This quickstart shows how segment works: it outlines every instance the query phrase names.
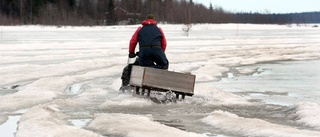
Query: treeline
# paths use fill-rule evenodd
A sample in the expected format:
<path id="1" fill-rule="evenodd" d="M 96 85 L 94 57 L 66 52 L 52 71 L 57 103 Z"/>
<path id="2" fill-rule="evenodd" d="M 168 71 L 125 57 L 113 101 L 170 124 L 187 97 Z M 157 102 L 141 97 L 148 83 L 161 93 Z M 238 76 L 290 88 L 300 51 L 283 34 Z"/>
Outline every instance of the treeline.
<path id="1" fill-rule="evenodd" d="M 298 23 L 296 24 L 305 23 L 320 23 L 320 12 L 307 12 L 303 13 L 298 13 L 278 14 L 271 14 L 251 13 L 238 13 L 234 14 L 233 19 L 234 19 L 234 23 L 246 23 L 265 24 L 285 24 Z"/>
<path id="2" fill-rule="evenodd" d="M 298 23 L 320 23 L 320 13 L 318 12 L 286 14 L 272 14 L 250 13 L 232 13 L 224 10 L 220 7 L 214 7 L 210 3 L 210 8 L 198 3 L 194 3 L 193 0 L 0 0 L 0 25 L 17 25 L 32 24 L 55 25 L 113 25 L 121 22 L 130 23 L 138 23 L 145 18 L 148 13 L 154 13 L 157 21 L 175 24 L 176 23 L 183 23 L 187 24 L 192 23 L 261 23 L 265 24 L 270 23 L 275 24 Z"/>
<path id="3" fill-rule="evenodd" d="M 7 25 L 30 24 L 60 25 L 96 25 L 96 20 L 99 16 L 105 12 L 108 7 L 106 0 L 0 0 L 0 16 L 1 24 Z"/>

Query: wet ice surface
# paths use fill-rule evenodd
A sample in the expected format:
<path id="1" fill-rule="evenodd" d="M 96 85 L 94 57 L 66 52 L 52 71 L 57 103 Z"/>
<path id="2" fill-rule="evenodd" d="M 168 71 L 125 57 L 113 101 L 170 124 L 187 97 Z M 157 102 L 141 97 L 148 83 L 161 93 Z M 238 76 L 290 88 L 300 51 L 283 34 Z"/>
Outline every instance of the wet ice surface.
<path id="1" fill-rule="evenodd" d="M 7 122 L 6 122 L 0 126 L 1 135 L 3 135 L 7 137 L 14 137 L 15 135 L 16 130 L 17 132 L 17 124 L 20 118 L 20 116 L 9 116 Z"/>
<path id="2" fill-rule="evenodd" d="M 92 119 L 71 119 L 69 120 L 68 120 L 72 125 L 83 128 L 84 127 L 88 125 L 88 123 L 92 121 Z"/>
<path id="3" fill-rule="evenodd" d="M 225 78 L 218 82 L 214 84 L 217 88 L 220 88 L 226 91 L 232 92 L 237 94 L 250 95 L 254 99 L 258 99 L 263 101 L 268 104 L 276 104 L 289 106 L 298 102 L 314 102 L 320 104 L 320 95 L 319 93 L 320 89 L 320 85 L 317 83 L 320 83 L 320 60 L 311 60 L 309 61 L 301 61 L 279 62 L 260 64 L 249 66 L 239 67 L 233 68 L 236 70 L 241 70 L 247 68 L 252 68 L 257 70 L 249 75 L 244 75 L 236 71 L 230 74 L 238 76 L 236 76 Z"/>
<path id="4" fill-rule="evenodd" d="M 155 103 L 149 99 L 129 93 L 119 92 L 121 71 L 125 67 L 127 60 L 127 44 L 132 34 L 138 26 L 82 27 L 61 27 L 25 26 L 3 27 L 1 35 L 0 62 L 0 135 L 21 137 L 30 136 L 64 136 L 68 137 L 89 136 L 133 137 L 168 136 L 182 137 L 219 136 L 320 136 L 320 123 L 319 118 L 320 109 L 318 93 L 320 45 L 318 29 L 307 26 L 289 28 L 285 26 L 277 25 L 223 24 L 214 25 L 193 25 L 190 37 L 185 37 L 181 31 L 182 25 L 160 25 L 167 35 L 168 45 L 166 53 L 170 62 L 170 71 L 189 72 L 197 76 L 194 96 L 177 103 L 161 104 Z"/>

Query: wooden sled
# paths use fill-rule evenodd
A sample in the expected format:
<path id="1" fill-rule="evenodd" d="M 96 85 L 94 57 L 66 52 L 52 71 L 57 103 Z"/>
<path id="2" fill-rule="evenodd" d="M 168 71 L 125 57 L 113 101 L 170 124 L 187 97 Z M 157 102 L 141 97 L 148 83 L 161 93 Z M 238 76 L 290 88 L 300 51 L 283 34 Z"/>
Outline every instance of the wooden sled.
<path id="1" fill-rule="evenodd" d="M 195 81 L 196 76 L 191 74 L 182 73 L 165 70 L 146 67 L 137 66 L 133 66 L 132 68 L 130 80 L 130 86 L 135 88 L 136 94 L 140 94 L 143 95 L 146 93 L 148 98 L 150 95 L 151 90 L 159 91 L 162 92 L 166 92 L 171 91 L 176 94 L 176 99 L 179 99 L 180 94 L 181 95 L 181 99 L 184 99 L 186 95 L 187 96 L 192 96 L 194 95 L 194 91 Z M 142 89 L 141 91 L 140 93 L 140 89 Z"/>

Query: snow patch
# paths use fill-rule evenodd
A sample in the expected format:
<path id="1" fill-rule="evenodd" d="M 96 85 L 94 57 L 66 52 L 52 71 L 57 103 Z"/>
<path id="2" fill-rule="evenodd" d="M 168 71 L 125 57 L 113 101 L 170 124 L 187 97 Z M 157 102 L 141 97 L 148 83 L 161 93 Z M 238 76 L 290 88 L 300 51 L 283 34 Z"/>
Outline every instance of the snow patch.
<path id="1" fill-rule="evenodd" d="M 217 80 L 217 78 L 222 76 L 222 72 L 225 72 L 229 70 L 228 68 L 217 65 L 212 65 L 213 64 L 209 65 L 205 65 L 201 67 L 194 71 L 192 71 L 192 74 L 196 75 L 196 81 L 200 82 L 201 81 L 210 81 Z"/>
<path id="2" fill-rule="evenodd" d="M 0 115 L 0 124 L 4 123 L 7 119 L 7 117 L 2 115 Z"/>
<path id="3" fill-rule="evenodd" d="M 242 136 L 263 137 L 268 137 L 272 136 L 283 137 L 316 137 L 320 136 L 320 132 L 315 131 L 311 131 L 296 129 L 296 128 L 283 125 L 274 124 L 260 119 L 240 117 L 234 114 L 227 112 L 226 112 L 219 110 L 220 111 L 215 111 L 213 112 L 208 116 L 200 120 L 203 122 L 213 127 L 229 133 L 236 134 Z"/>
<path id="4" fill-rule="evenodd" d="M 288 116 L 290 117 L 296 122 L 300 124 L 302 124 L 306 126 L 312 127 L 318 130 L 320 130 L 320 105 L 316 103 L 306 102 L 303 102 L 296 104 L 291 108 L 295 110 Z"/>
<path id="5" fill-rule="evenodd" d="M 115 113 L 112 113 L 108 114 L 101 114 L 97 115 L 95 119 L 89 124 L 88 128 L 101 132 L 102 135 L 111 135 L 109 136 L 116 135 L 130 137 L 167 137 L 165 136 L 170 137 L 168 136 L 175 137 L 206 137 L 206 135 L 198 134 L 190 132 L 180 130 L 176 128 L 170 127 L 157 122 L 155 122 L 150 118 L 145 116 L 137 115 L 125 114 Z"/>
<path id="6" fill-rule="evenodd" d="M 23 115 L 21 117 L 16 137 L 35 136 L 49 137 L 56 136 L 78 137 L 82 136 L 99 137 L 99 135 L 87 130 L 81 129 L 81 128 L 69 125 L 69 121 L 62 120 L 67 117 L 67 116 L 60 112 L 56 105 L 51 105 L 47 106 L 43 105 L 39 105 L 34 107 L 29 110 Z"/>

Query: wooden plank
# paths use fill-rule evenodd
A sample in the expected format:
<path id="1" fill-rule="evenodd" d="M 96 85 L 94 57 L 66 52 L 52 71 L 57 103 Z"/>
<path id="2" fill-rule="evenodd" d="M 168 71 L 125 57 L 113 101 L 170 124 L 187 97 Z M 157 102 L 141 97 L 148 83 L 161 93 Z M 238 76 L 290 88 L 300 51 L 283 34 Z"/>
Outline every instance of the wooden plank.
<path id="1" fill-rule="evenodd" d="M 151 68 L 147 68 L 145 69 L 144 80 L 143 85 L 148 86 L 160 88 L 169 90 L 181 92 L 186 93 L 193 94 L 194 88 L 195 76 L 193 75 L 175 72 L 164 70 Z"/>
<path id="2" fill-rule="evenodd" d="M 130 86 L 131 85 L 142 87 L 150 87 L 167 90 L 170 90 L 178 92 L 186 93 L 189 95 L 193 95 L 194 89 L 195 79 L 195 75 L 181 73 L 164 70 L 145 67 L 137 66 L 133 66 L 131 74 Z"/>
<path id="3" fill-rule="evenodd" d="M 130 80 L 130 85 L 132 85 L 142 87 L 143 85 L 143 80 L 144 72 L 145 68 L 143 67 L 137 66 L 133 66 L 132 68 Z"/>

